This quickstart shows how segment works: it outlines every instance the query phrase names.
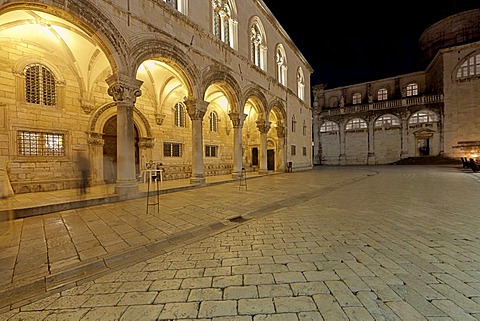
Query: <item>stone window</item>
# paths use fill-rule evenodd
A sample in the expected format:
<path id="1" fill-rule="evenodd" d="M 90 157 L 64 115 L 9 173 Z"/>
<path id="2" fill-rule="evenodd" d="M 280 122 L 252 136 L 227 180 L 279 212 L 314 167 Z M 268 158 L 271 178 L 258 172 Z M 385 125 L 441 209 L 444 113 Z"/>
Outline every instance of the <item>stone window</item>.
<path id="1" fill-rule="evenodd" d="M 277 78 L 278 82 L 284 86 L 288 85 L 287 84 L 287 64 L 285 51 L 283 47 L 283 45 L 279 44 L 278 46 L 277 44 L 276 54 L 275 59 L 276 57 L 277 71 Z"/>
<path id="2" fill-rule="evenodd" d="M 332 121 L 326 121 L 321 125 L 320 130 L 320 132 L 332 132 L 340 130 L 338 124 Z"/>
<path id="3" fill-rule="evenodd" d="M 407 85 L 406 90 L 406 95 L 407 97 L 416 96 L 418 95 L 418 84 L 414 83 L 411 83 Z"/>
<path id="4" fill-rule="evenodd" d="M 400 124 L 399 118 L 393 115 L 388 114 L 386 115 L 380 116 L 375 122 L 374 126 L 377 128 L 395 126 L 399 126 Z"/>
<path id="5" fill-rule="evenodd" d="M 218 116 L 216 112 L 214 111 L 213 110 L 210 114 L 209 120 L 210 124 L 210 132 L 217 132 L 218 130 Z"/>
<path id="6" fill-rule="evenodd" d="M 236 33 L 235 29 L 236 23 L 232 16 L 232 6 L 231 1 L 227 0 L 212 0 L 213 20 L 213 30 L 214 36 L 230 46 L 230 47 L 235 48 L 235 42 L 234 36 Z"/>
<path id="7" fill-rule="evenodd" d="M 388 93 L 387 89 L 383 88 L 382 88 L 378 90 L 377 95 L 377 100 L 380 101 L 387 100 L 388 98 Z"/>
<path id="8" fill-rule="evenodd" d="M 181 157 L 182 155 L 182 145 L 181 143 L 165 142 L 163 147 L 164 151 L 164 156 L 167 157 Z"/>
<path id="9" fill-rule="evenodd" d="M 305 81 L 303 69 L 300 66 L 297 70 L 297 95 L 301 100 L 305 100 Z"/>
<path id="10" fill-rule="evenodd" d="M 362 97 L 361 93 L 354 93 L 352 96 L 352 102 L 354 105 L 357 104 L 361 104 L 362 100 L 361 102 Z"/>
<path id="11" fill-rule="evenodd" d="M 56 133 L 45 132 L 23 131 L 18 131 L 17 134 L 18 154 L 22 156 L 65 156 L 65 139 L 64 134 Z"/>
<path id="12" fill-rule="evenodd" d="M 215 145 L 206 145 L 205 148 L 205 157 L 218 157 L 218 149 L 219 147 Z"/>
<path id="13" fill-rule="evenodd" d="M 46 66 L 39 64 L 30 64 L 24 68 L 25 82 L 25 98 L 27 103 L 29 103 L 46 106 L 56 106 L 56 81 L 54 75 Z"/>
<path id="14" fill-rule="evenodd" d="M 294 114 L 292 117 L 291 124 L 291 128 L 292 132 L 296 132 L 296 120 Z"/>
<path id="15" fill-rule="evenodd" d="M 184 104 L 180 102 L 176 104 L 175 103 L 174 112 L 174 123 L 176 127 L 186 127 L 186 108 Z"/>
<path id="16" fill-rule="evenodd" d="M 296 155 L 296 145 L 291 145 L 291 155 L 294 156 Z"/>
<path id="17" fill-rule="evenodd" d="M 414 113 L 409 119 L 409 124 L 414 124 L 429 123 L 438 122 L 439 118 L 437 114 L 434 112 L 430 110 L 424 110 Z"/>
<path id="18" fill-rule="evenodd" d="M 458 79 L 471 77 L 480 75 L 480 54 L 476 54 L 476 55 L 470 57 L 465 60 L 461 65 L 457 72 L 457 77 Z"/>
<path id="19" fill-rule="evenodd" d="M 307 127 L 305 119 L 303 122 L 303 135 L 306 136 L 307 134 Z"/>
<path id="20" fill-rule="evenodd" d="M 255 65 L 263 70 L 266 70 L 266 49 L 267 51 L 265 36 L 260 20 L 256 19 L 255 18 L 250 28 L 250 54 L 251 62 Z"/>
<path id="21" fill-rule="evenodd" d="M 346 124 L 346 130 L 351 130 L 364 129 L 368 128 L 367 123 L 366 121 L 360 118 L 356 118 L 349 120 Z"/>

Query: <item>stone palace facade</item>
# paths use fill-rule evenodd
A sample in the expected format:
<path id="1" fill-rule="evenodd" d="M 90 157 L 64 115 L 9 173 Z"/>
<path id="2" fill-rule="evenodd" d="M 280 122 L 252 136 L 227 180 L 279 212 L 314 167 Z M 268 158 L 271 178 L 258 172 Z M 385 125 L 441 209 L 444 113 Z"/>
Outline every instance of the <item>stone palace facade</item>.
<path id="1" fill-rule="evenodd" d="M 343 87 L 328 89 L 322 84 L 313 86 L 314 101 L 313 106 L 314 164 L 337 165 L 388 164 L 410 157 L 441 156 L 460 159 L 460 157 L 476 158 L 480 153 L 480 8 L 455 14 L 440 21 L 425 30 L 419 40 L 423 63 L 427 66 L 425 71 L 411 73 Z"/>
<path id="2" fill-rule="evenodd" d="M 136 193 L 147 163 L 151 161 L 162 166 L 164 180 L 187 178 L 193 183 L 204 183 L 206 176 L 225 174 L 240 178 L 243 170 L 266 173 L 284 170 L 291 163 L 294 171 L 312 169 L 312 120 L 310 86 L 312 68 L 263 2 L 259 0 L 44 0 L 35 1 L 0 0 L 0 198 L 15 194 L 73 188 L 79 185 L 82 175 L 77 162 L 83 154 L 88 160 L 89 171 L 88 182 L 92 185 L 115 183 L 117 193 L 128 196 Z"/>

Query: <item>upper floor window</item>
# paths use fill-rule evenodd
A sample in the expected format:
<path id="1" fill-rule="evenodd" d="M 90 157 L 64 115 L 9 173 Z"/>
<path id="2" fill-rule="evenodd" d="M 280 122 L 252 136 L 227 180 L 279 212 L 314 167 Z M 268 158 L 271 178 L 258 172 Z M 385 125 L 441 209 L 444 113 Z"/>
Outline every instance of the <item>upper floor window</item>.
<path id="1" fill-rule="evenodd" d="M 180 12 L 184 14 L 187 14 L 188 2 L 188 0 L 163 0 L 164 2 Z"/>
<path id="2" fill-rule="evenodd" d="M 292 130 L 292 132 L 295 132 L 296 130 L 296 121 L 295 116 L 292 116 L 291 124 Z"/>
<path id="3" fill-rule="evenodd" d="M 214 111 L 213 110 L 210 114 L 210 132 L 217 132 L 218 130 L 218 116 L 216 112 Z"/>
<path id="4" fill-rule="evenodd" d="M 463 62 L 457 72 L 457 78 L 466 78 L 477 75 L 480 75 L 480 54 L 476 54 L 476 55 L 470 57 Z"/>
<path id="5" fill-rule="evenodd" d="M 307 134 L 307 127 L 305 119 L 303 122 L 303 135 L 306 136 Z"/>
<path id="6" fill-rule="evenodd" d="M 407 97 L 416 96 L 418 95 L 418 84 L 414 83 L 411 83 L 407 85 L 406 90 L 406 95 Z"/>
<path id="7" fill-rule="evenodd" d="M 250 46 L 251 62 L 263 70 L 266 70 L 266 43 L 265 34 L 263 28 L 259 19 L 254 19 L 254 20 L 250 28 Z"/>
<path id="8" fill-rule="evenodd" d="M 24 68 L 25 82 L 25 94 L 26 102 L 29 103 L 47 106 L 56 106 L 56 81 L 54 75 L 46 66 L 39 64 L 30 64 Z"/>
<path id="9" fill-rule="evenodd" d="M 352 102 L 355 106 L 355 104 L 360 104 L 361 102 L 362 97 L 361 93 L 354 93 L 352 96 Z"/>
<path id="10" fill-rule="evenodd" d="M 175 104 L 174 111 L 174 123 L 176 127 L 186 127 L 186 106 L 181 102 L 177 102 L 179 103 Z"/>
<path id="11" fill-rule="evenodd" d="M 297 96 L 302 100 L 306 99 L 305 98 L 305 81 L 303 69 L 300 66 L 297 70 Z"/>
<path id="12" fill-rule="evenodd" d="M 339 129 L 339 128 L 338 124 L 332 121 L 326 121 L 321 125 L 320 130 L 320 132 L 329 132 L 338 131 Z"/>
<path id="13" fill-rule="evenodd" d="M 400 121 L 399 121 L 398 117 L 388 114 L 380 117 L 376 120 L 374 125 L 376 128 L 383 127 L 396 126 L 400 125 Z"/>
<path id="14" fill-rule="evenodd" d="M 380 101 L 387 100 L 388 98 L 388 93 L 387 89 L 383 88 L 382 88 L 378 90 L 377 95 L 377 100 Z"/>
<path id="15" fill-rule="evenodd" d="M 409 124 L 414 124 L 427 123 L 438 122 L 439 118 L 437 114 L 434 112 L 430 110 L 424 110 L 414 113 L 409 119 Z"/>
<path id="16" fill-rule="evenodd" d="M 236 23 L 233 17 L 233 13 L 232 2 L 228 0 L 212 0 L 213 20 L 213 31 L 215 36 L 228 45 L 233 48 L 236 48 L 236 42 L 234 38 L 236 34 Z"/>
<path id="17" fill-rule="evenodd" d="M 276 57 L 277 73 L 277 78 L 278 82 L 284 86 L 286 86 L 287 82 L 286 77 L 287 79 L 287 65 L 286 56 L 284 48 L 282 44 L 278 44 L 276 50 L 276 54 L 275 59 Z"/>
<path id="18" fill-rule="evenodd" d="M 366 121 L 360 118 L 356 118 L 349 120 L 346 124 L 346 130 L 348 130 L 363 129 L 368 128 Z"/>

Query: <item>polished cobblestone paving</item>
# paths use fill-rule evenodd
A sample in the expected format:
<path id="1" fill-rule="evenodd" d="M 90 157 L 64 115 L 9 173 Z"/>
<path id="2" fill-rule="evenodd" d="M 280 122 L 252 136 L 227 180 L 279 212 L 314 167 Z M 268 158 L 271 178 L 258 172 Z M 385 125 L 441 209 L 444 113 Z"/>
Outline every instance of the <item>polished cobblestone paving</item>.
<path id="1" fill-rule="evenodd" d="M 378 166 L 372 167 L 320 167 L 312 171 L 274 175 L 248 180 L 248 189 L 239 188 L 236 182 L 162 195 L 160 213 L 146 216 L 144 200 L 134 200 L 43 215 L 30 219 L 41 225 L 43 231 L 52 229 L 45 242 L 57 242 L 64 245 L 67 261 L 57 260 L 58 271 L 77 263 L 90 263 L 82 278 L 64 279 L 39 295 L 14 302 L 0 310 L 0 320 L 170 320 L 253 321 L 378 320 L 480 320 L 480 181 L 478 176 L 452 167 L 418 166 Z M 32 256 L 30 263 L 41 269 L 45 263 L 27 243 L 23 250 Z M 160 251 L 139 251 L 154 243 Z M 95 270 L 94 263 L 100 261 L 107 267 Z M 33 226 L 28 234 L 42 233 Z M 40 256 L 51 256 L 53 252 L 47 251 Z M 116 254 L 110 261 L 104 258 Z"/>

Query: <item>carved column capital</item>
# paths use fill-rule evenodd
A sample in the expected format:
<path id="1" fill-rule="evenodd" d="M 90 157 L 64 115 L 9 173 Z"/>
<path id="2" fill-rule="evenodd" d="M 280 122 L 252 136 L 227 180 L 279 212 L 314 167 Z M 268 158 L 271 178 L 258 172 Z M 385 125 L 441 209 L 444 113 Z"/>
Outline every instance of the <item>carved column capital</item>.
<path id="1" fill-rule="evenodd" d="M 260 133 L 264 134 L 268 133 L 269 129 L 270 129 L 271 123 L 268 121 L 261 119 L 256 121 L 257 127 L 260 132 Z"/>
<path id="2" fill-rule="evenodd" d="M 88 141 L 87 139 L 88 145 L 95 146 L 103 146 L 104 144 L 103 135 L 102 133 L 94 132 L 89 132 L 88 135 Z"/>
<path id="3" fill-rule="evenodd" d="M 185 99 L 184 103 L 185 103 L 187 109 L 187 113 L 188 113 L 192 121 L 195 120 L 202 120 L 206 112 L 209 102 L 203 101 L 204 100 L 189 99 Z"/>
<path id="4" fill-rule="evenodd" d="M 141 96 L 142 92 L 141 92 L 140 88 L 143 82 L 134 78 L 124 75 L 120 74 L 116 74 L 107 78 L 106 81 L 109 86 L 108 90 L 108 94 L 113 97 L 113 100 L 118 103 L 118 102 L 122 102 L 134 105 L 137 97 Z"/>
<path id="5" fill-rule="evenodd" d="M 241 114 L 237 112 L 231 112 L 228 114 L 232 122 L 234 128 L 235 127 L 239 127 L 243 126 L 243 123 L 247 115 L 248 114 Z"/>
<path id="6" fill-rule="evenodd" d="M 140 148 L 150 148 L 150 149 L 154 147 L 154 138 L 150 137 L 143 137 L 139 139 L 139 143 L 138 144 Z"/>

